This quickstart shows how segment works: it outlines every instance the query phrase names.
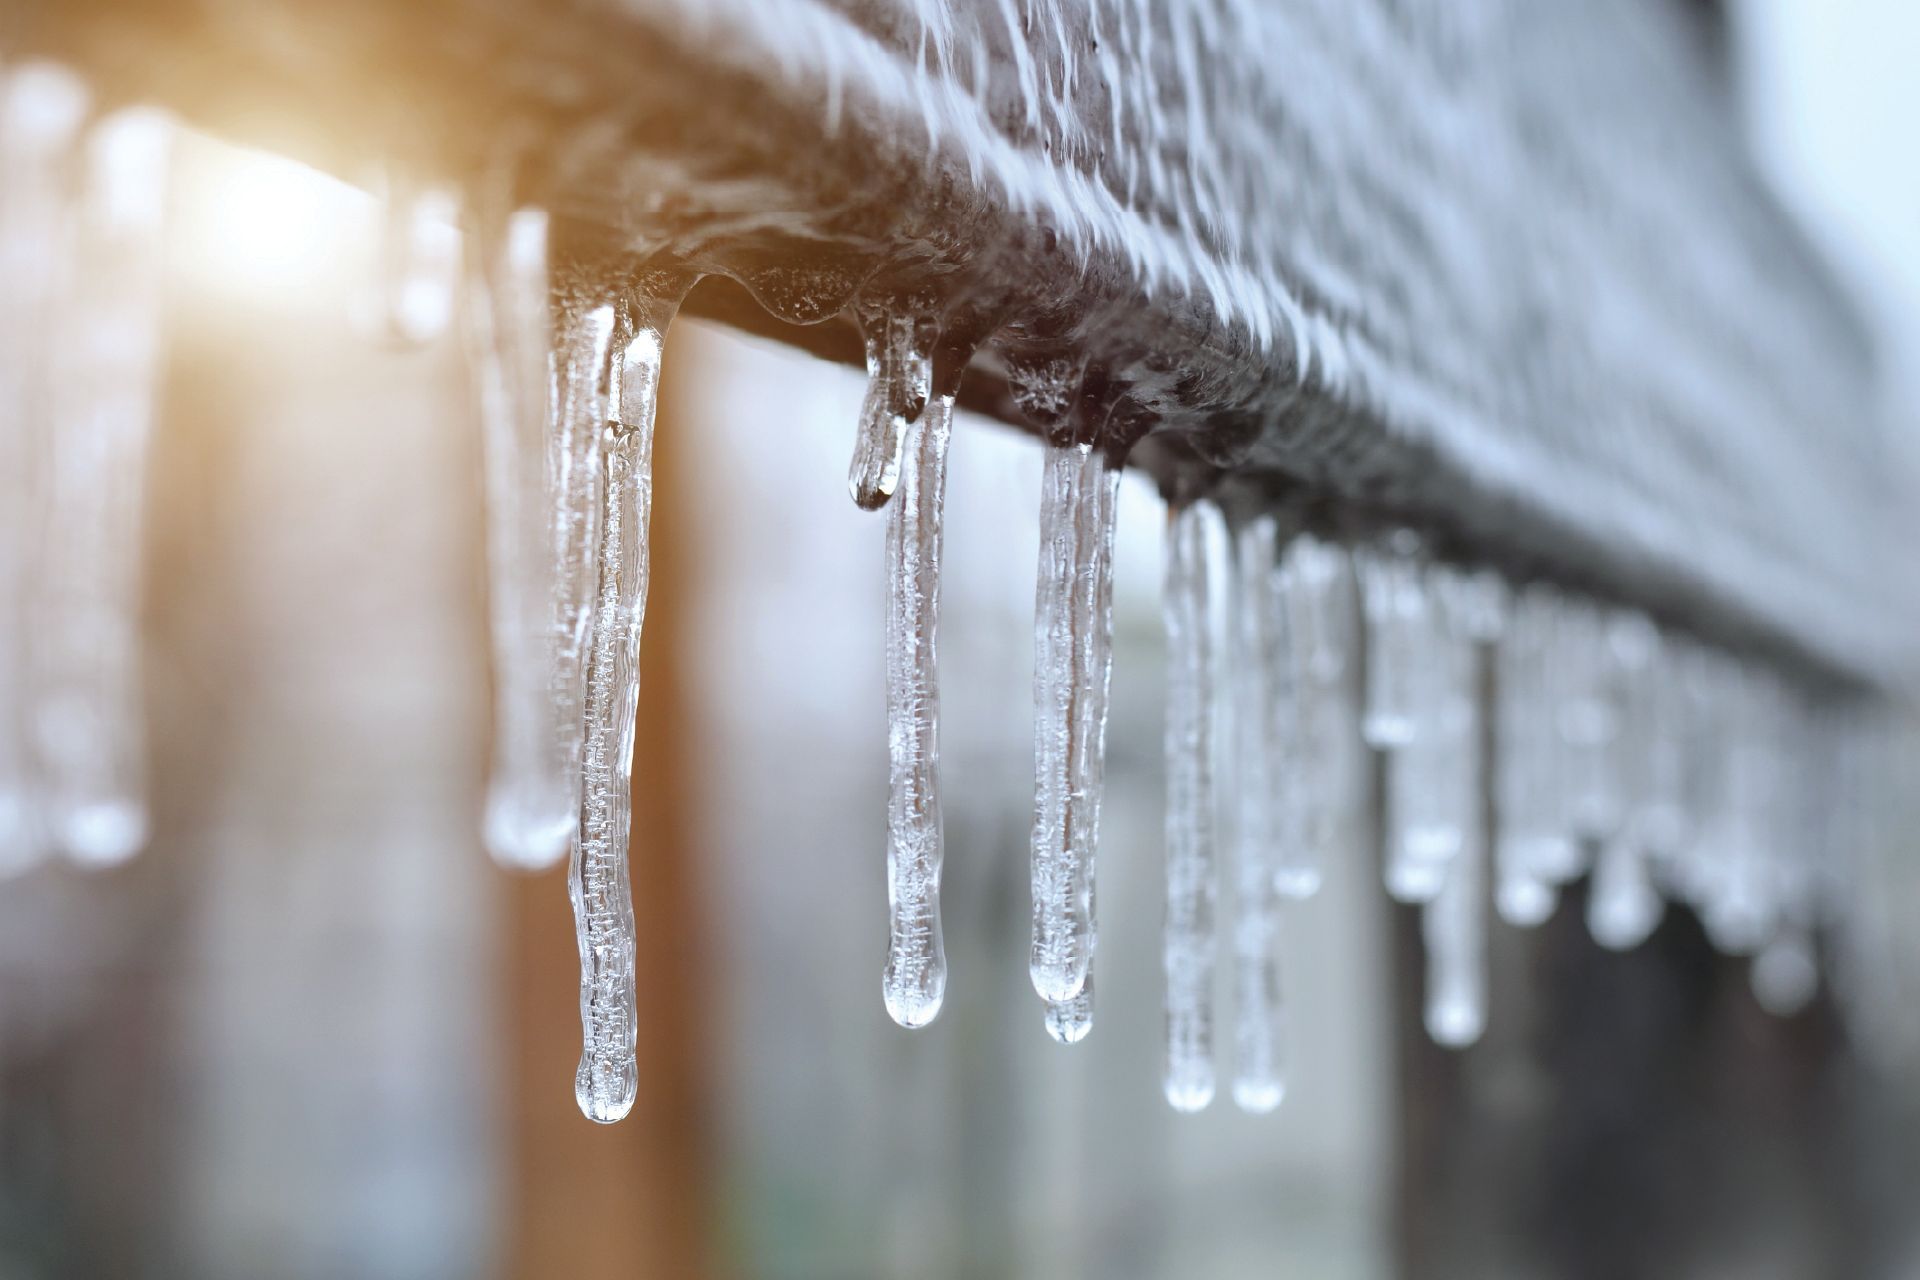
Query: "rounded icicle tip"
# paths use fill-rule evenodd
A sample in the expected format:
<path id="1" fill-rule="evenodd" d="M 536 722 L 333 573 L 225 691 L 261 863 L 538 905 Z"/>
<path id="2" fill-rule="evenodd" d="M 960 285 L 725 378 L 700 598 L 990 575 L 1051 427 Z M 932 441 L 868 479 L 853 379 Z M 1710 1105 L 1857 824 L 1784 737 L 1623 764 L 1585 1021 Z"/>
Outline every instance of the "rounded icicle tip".
<path id="1" fill-rule="evenodd" d="M 1467 999 L 1453 998 L 1433 1001 L 1426 1011 L 1424 1020 L 1429 1035 L 1435 1043 L 1445 1048 L 1460 1049 L 1468 1047 L 1478 1041 L 1484 1032 L 1486 1024 L 1486 1012 L 1483 1005 Z"/>
<path id="2" fill-rule="evenodd" d="M 95 802 L 77 807 L 60 824 L 60 842 L 75 865 L 96 869 L 117 866 L 129 860 L 145 846 L 149 831 L 147 816 L 143 806 L 133 801 L 120 800 Z"/>
<path id="3" fill-rule="evenodd" d="M 1075 1044 L 1086 1038 L 1093 1026 L 1093 999 L 1092 978 L 1090 973 L 1079 994 L 1067 1001 L 1047 1004 L 1044 1021 L 1046 1033 L 1056 1042 L 1063 1045 Z"/>
<path id="4" fill-rule="evenodd" d="M 938 1016 L 944 1004 L 944 975 L 934 984 L 923 986 L 899 983 L 891 974 L 883 975 L 883 1000 L 887 1013 L 896 1024 L 905 1029 L 917 1029 L 930 1025 Z"/>
<path id="5" fill-rule="evenodd" d="M 613 1124 L 625 1118 L 631 1110 L 637 1095 L 637 1076 L 633 1070 L 623 1071 L 616 1078 L 597 1077 L 590 1059 L 583 1059 L 577 1072 L 575 1091 L 577 1103 L 584 1117 L 598 1124 Z"/>
<path id="6" fill-rule="evenodd" d="M 535 872 L 554 867 L 567 856 L 577 825 L 575 815 L 570 809 L 563 813 L 543 816 L 514 797 L 489 797 L 482 834 L 485 847 L 497 865 L 511 870 Z"/>
<path id="7" fill-rule="evenodd" d="M 1235 1105 L 1243 1112 L 1262 1115 L 1270 1113 L 1277 1109 L 1284 1099 L 1285 1093 L 1284 1085 L 1275 1080 L 1238 1080 L 1234 1083 L 1232 1092 Z"/>
<path id="8" fill-rule="evenodd" d="M 1169 1105 L 1176 1111 L 1185 1114 L 1193 1114 L 1206 1110 L 1211 1104 L 1215 1094 L 1215 1081 L 1212 1073 L 1210 1069 L 1169 1073 L 1164 1083 L 1164 1094 Z"/>

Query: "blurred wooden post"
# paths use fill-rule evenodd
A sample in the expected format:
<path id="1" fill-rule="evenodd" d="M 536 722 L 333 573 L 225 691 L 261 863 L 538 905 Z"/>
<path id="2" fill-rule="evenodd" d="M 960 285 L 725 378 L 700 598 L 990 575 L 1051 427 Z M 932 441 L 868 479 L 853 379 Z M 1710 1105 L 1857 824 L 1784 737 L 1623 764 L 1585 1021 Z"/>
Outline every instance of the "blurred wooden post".
<path id="1" fill-rule="evenodd" d="M 713 1185 L 708 1138 L 715 1073 L 707 1037 L 707 945 L 695 871 L 686 744 L 693 739 L 687 684 L 686 620 L 693 595 L 691 497 L 679 480 L 686 418 L 686 371 L 679 369 L 669 346 L 657 429 L 650 588 L 643 645 L 633 792 L 632 874 L 638 939 L 639 1089 L 633 1112 L 618 1125 L 596 1126 L 579 1114 L 572 1094 L 580 1043 L 577 952 L 563 878 L 558 872 L 515 881 L 508 894 L 506 956 L 512 999 L 505 1098 L 509 1110 L 508 1275 L 523 1280 L 589 1275 L 697 1280 L 712 1273 Z"/>

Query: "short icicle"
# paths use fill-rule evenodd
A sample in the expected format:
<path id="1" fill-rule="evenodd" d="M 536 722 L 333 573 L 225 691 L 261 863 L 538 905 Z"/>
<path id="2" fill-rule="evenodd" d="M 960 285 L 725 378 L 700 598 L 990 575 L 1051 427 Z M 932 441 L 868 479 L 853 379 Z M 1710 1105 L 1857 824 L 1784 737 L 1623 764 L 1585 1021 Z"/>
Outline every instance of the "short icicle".
<path id="1" fill-rule="evenodd" d="M 555 624 L 558 561 L 552 552 L 558 475 L 549 458 L 550 360 L 553 349 L 548 262 L 548 219 L 544 213 L 483 204 L 469 235 L 462 309 L 481 430 L 484 469 L 490 629 L 492 644 L 494 726 L 483 835 L 489 853 L 503 866 L 531 870 L 552 866 L 566 856 L 578 818 L 577 765 L 569 742 L 581 724 L 578 707 L 565 712 L 552 689 L 561 638 Z"/>
<path id="2" fill-rule="evenodd" d="M 1378 749 L 1391 749 L 1409 743 L 1415 730 L 1413 681 L 1420 657 L 1415 639 L 1425 602 L 1420 576 L 1419 537 L 1408 529 L 1396 530 L 1383 544 L 1371 546 L 1360 560 L 1364 608 L 1367 627 L 1365 699 L 1361 731 L 1368 744 Z"/>
<path id="3" fill-rule="evenodd" d="M 1563 751 L 1549 698 L 1549 666 L 1555 659 L 1552 600 L 1538 587 L 1516 596 L 1498 651 L 1494 790 L 1498 823 L 1494 840 L 1496 905 L 1502 918 L 1515 926 L 1532 927 L 1546 922 L 1559 902 L 1558 870 L 1573 860 L 1571 833 L 1561 824 L 1554 800 Z"/>
<path id="4" fill-rule="evenodd" d="M 1279 557 L 1280 533 L 1276 519 L 1263 515 L 1246 523 L 1236 532 L 1227 612 L 1232 638 L 1229 698 L 1220 705 L 1232 724 L 1237 766 L 1235 781 L 1237 821 L 1232 836 L 1234 1053 L 1231 1092 L 1237 1107 L 1256 1114 L 1271 1111 L 1281 1102 L 1284 1089 L 1284 1007 L 1277 947 L 1279 931 L 1279 868 L 1283 860 L 1296 875 L 1304 861 L 1291 851 L 1299 840 L 1297 780 L 1297 723 L 1295 640 Z"/>
<path id="5" fill-rule="evenodd" d="M 880 306 L 862 308 L 860 314 L 865 341 L 868 382 L 860 412 L 854 453 L 849 472 L 849 488 L 855 504 L 863 510 L 878 510 L 888 503 L 900 481 L 907 428 L 922 412 L 928 400 L 932 369 L 932 338 L 930 322 L 908 310 Z"/>
<path id="6" fill-rule="evenodd" d="M 48 529 L 37 638 L 39 683 L 35 720 L 54 837 L 73 861 L 100 868 L 124 862 L 143 846 L 148 835 L 140 631 L 147 461 L 160 361 L 163 233 L 174 126 L 164 115 L 134 108 L 107 117 L 94 127 L 84 147 L 85 183 L 75 222 L 75 269 L 60 313 L 60 351 L 55 352 Z"/>
<path id="7" fill-rule="evenodd" d="M 1658 804 L 1664 750 L 1663 717 L 1669 713 L 1657 682 L 1658 634 L 1650 620 L 1636 614 L 1619 614 L 1607 626 L 1607 682 L 1617 721 L 1611 741 L 1609 771 L 1618 784 L 1620 815 L 1596 853 L 1587 902 L 1587 925 L 1596 942 L 1612 950 L 1624 950 L 1642 943 L 1659 922 L 1664 905 L 1651 879 L 1649 861 L 1669 823 Z"/>
<path id="8" fill-rule="evenodd" d="M 576 1077 L 576 1100 L 588 1119 L 608 1124 L 627 1115 L 637 1089 L 634 920 L 629 875 L 630 794 L 641 637 L 649 569 L 647 530 L 651 507 L 653 433 L 664 331 L 691 282 L 686 276 L 649 273 L 625 301 L 609 381 L 613 394 L 601 451 L 601 510 L 597 535 L 597 594 L 592 614 L 585 680 L 581 813 L 569 876 L 582 968 L 580 1000 L 585 1044 Z"/>
<path id="9" fill-rule="evenodd" d="M 943 395 L 931 401 L 909 432 L 899 489 L 890 505 L 887 522 L 887 693 L 889 760 L 888 851 L 889 948 L 883 978 L 883 1000 L 890 1016 L 903 1027 L 924 1027 L 936 1017 L 943 1002 L 947 976 L 940 907 L 943 842 L 939 785 L 939 702 L 936 641 L 944 491 L 953 399 Z"/>
<path id="10" fill-rule="evenodd" d="M 1029 973 L 1036 991 L 1049 1005 L 1067 1004 L 1081 992 L 1091 969 L 1095 940 L 1095 860 L 1104 769 L 1107 694 L 1111 668 L 1112 556 L 1119 473 L 1091 443 L 1047 443 L 1043 464 L 1035 628 L 1036 787 L 1032 840 L 1032 942 Z"/>
<path id="11" fill-rule="evenodd" d="M 72 255 L 69 174 L 75 143 L 88 108 L 87 91 L 75 76 L 48 63 L 23 63 L 0 71 L 0 282 L 0 447 L 0 877 L 20 874 L 43 861 L 48 851 L 43 810 L 45 799 L 35 762 L 32 697 L 34 653 L 28 619 L 33 602 L 40 510 L 40 484 L 53 429 L 51 358 L 55 349 L 53 307 Z"/>
<path id="12" fill-rule="evenodd" d="M 1166 897 L 1163 962 L 1166 985 L 1166 1098 L 1177 1111 L 1194 1112 L 1209 1106 L 1215 1090 L 1213 985 L 1217 958 L 1214 761 L 1215 666 L 1210 597 L 1210 568 L 1223 528 L 1219 509 L 1209 502 L 1190 502 L 1173 510 L 1168 526 L 1164 609 L 1167 643 L 1165 754 L 1167 774 L 1165 875 Z"/>
<path id="13" fill-rule="evenodd" d="M 1290 540 L 1283 560 L 1281 581 L 1291 638 L 1295 720 L 1291 727 L 1292 749 L 1286 755 L 1289 824 L 1286 838 L 1275 850 L 1275 888 L 1286 899 L 1306 899 L 1317 893 L 1341 830 L 1341 756 L 1353 739 L 1357 711 L 1349 678 L 1354 625 L 1352 567 L 1346 548 L 1303 533 Z"/>
<path id="14" fill-rule="evenodd" d="M 1451 863 L 1465 846 L 1471 798 L 1467 762 L 1474 719 L 1473 646 L 1464 634 L 1459 581 L 1451 571 L 1435 569 L 1431 576 L 1430 599 L 1404 620 L 1411 666 L 1406 688 L 1413 721 L 1407 738 L 1388 760 L 1392 823 L 1385 871 L 1388 894 L 1402 902 L 1428 902 L 1441 892 Z"/>

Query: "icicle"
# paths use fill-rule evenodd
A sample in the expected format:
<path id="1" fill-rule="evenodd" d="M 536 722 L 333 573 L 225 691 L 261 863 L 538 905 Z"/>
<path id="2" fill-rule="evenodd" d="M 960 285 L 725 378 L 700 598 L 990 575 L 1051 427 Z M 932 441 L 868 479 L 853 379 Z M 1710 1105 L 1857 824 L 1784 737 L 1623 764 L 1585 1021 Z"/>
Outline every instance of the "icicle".
<path id="1" fill-rule="evenodd" d="M 1427 959 L 1425 1022 L 1429 1035 L 1438 1044 L 1458 1048 L 1474 1043 L 1482 1035 L 1487 1021 L 1486 900 L 1485 867 L 1488 843 L 1476 802 L 1460 852 L 1446 868 L 1441 892 L 1423 906 L 1422 927 Z M 1473 796 L 1480 795 L 1481 757 L 1476 747 L 1466 750 Z"/>
<path id="2" fill-rule="evenodd" d="M 1044 1023 L 1048 1035 L 1057 1042 L 1064 1045 L 1076 1044 L 1088 1035 L 1092 1027 L 1094 1004 L 1094 973 L 1090 968 L 1078 993 L 1068 1001 L 1046 1004 Z"/>
<path id="3" fill-rule="evenodd" d="M 906 427 L 919 416 L 928 399 L 932 362 L 932 338 L 927 321 L 909 312 L 872 307 L 861 312 L 869 379 L 861 410 L 855 449 L 849 473 L 849 488 L 855 504 L 864 510 L 878 510 L 888 502 L 900 479 Z"/>
<path id="4" fill-rule="evenodd" d="M 576 1099 L 587 1118 L 608 1124 L 625 1116 L 634 1101 L 637 1079 L 635 1055 L 635 937 L 628 863 L 630 795 L 641 637 L 649 569 L 647 530 L 652 498 L 651 465 L 654 420 L 664 331 L 691 281 L 687 277 L 653 277 L 631 298 L 609 384 L 618 395 L 604 434 L 596 601 L 593 609 L 585 684 L 581 814 L 569 875 L 582 966 L 581 995 L 584 1048 L 576 1079 Z"/>
<path id="5" fill-rule="evenodd" d="M 1558 902 L 1558 872 L 1573 861 L 1570 835 L 1561 824 L 1554 801 L 1562 751 L 1549 699 L 1549 670 L 1555 651 L 1554 600 L 1537 587 L 1516 597 L 1499 650 L 1495 792 L 1497 797 L 1496 870 L 1496 903 L 1503 920 L 1527 928 L 1545 922 Z"/>
<path id="6" fill-rule="evenodd" d="M 557 570 L 552 530 L 557 498 L 549 455 L 549 364 L 552 348 L 547 216 L 534 210 L 509 214 L 484 208 L 469 240 L 468 276 L 462 297 L 481 422 L 485 471 L 490 620 L 493 646 L 494 730 L 484 835 L 489 852 L 503 865 L 525 869 L 549 867 L 566 855 L 578 818 L 577 763 L 571 744 L 581 722 L 577 706 L 566 712 L 555 697 Z"/>
<path id="7" fill-rule="evenodd" d="M 1756 999 L 1767 1012 L 1780 1017 L 1789 1017 L 1802 1011 L 1811 1001 L 1818 989 L 1819 975 L 1812 940 L 1803 929 L 1793 928 L 1778 933 L 1754 958 L 1750 973 L 1750 982 Z"/>
<path id="8" fill-rule="evenodd" d="M 1215 1090 L 1212 993 L 1218 948 L 1215 927 L 1214 663 L 1208 580 L 1213 547 L 1223 535 L 1219 509 L 1198 501 L 1175 510 L 1168 531 L 1164 613 L 1168 645 L 1165 743 L 1167 778 L 1166 835 L 1166 912 L 1163 956 L 1166 984 L 1166 1098 L 1175 1109 L 1188 1113 L 1208 1106 Z"/>
<path id="9" fill-rule="evenodd" d="M 1564 773 L 1561 822 L 1578 836 L 1595 841 L 1609 840 L 1619 830 L 1621 805 L 1616 744 L 1620 719 L 1615 687 L 1617 666 L 1611 650 L 1613 636 L 1606 615 L 1587 602 L 1563 601 L 1557 631 L 1557 647 L 1550 677 L 1567 767 Z"/>
<path id="10" fill-rule="evenodd" d="M 1419 541 L 1417 535 L 1405 529 L 1396 531 L 1383 546 L 1373 546 L 1359 563 L 1368 632 L 1366 651 L 1366 688 L 1362 727 L 1364 739 L 1377 749 L 1388 749 L 1409 743 L 1415 730 L 1412 681 L 1420 658 L 1414 638 L 1426 606 L 1418 565 Z"/>
<path id="11" fill-rule="evenodd" d="M 1661 816 L 1653 806 L 1662 749 L 1662 715 L 1655 670 L 1659 637 L 1649 620 L 1637 614 L 1622 614 L 1609 622 L 1607 638 L 1608 678 L 1619 714 L 1606 767 L 1619 787 L 1624 816 L 1601 841 L 1586 906 L 1589 932 L 1603 946 L 1620 951 L 1640 944 L 1658 924 L 1664 906 L 1650 878 L 1648 858 Z"/>
<path id="12" fill-rule="evenodd" d="M 460 271 L 457 233 L 458 200 L 447 190 L 421 188 L 397 164 L 388 170 L 382 187 L 382 225 L 375 329 L 388 341 L 401 346 L 422 346 L 442 335 L 452 317 Z"/>
<path id="13" fill-rule="evenodd" d="M 1327 860 L 1339 835 L 1340 754 L 1353 736 L 1355 709 L 1347 674 L 1347 655 L 1353 641 L 1351 565 L 1345 549 L 1303 533 L 1289 542 L 1282 565 L 1280 587 L 1285 599 L 1292 660 L 1293 722 L 1287 727 L 1292 750 L 1275 754 L 1287 785 L 1286 806 L 1291 819 L 1274 854 L 1276 891 L 1288 899 L 1308 899 L 1320 889 Z"/>
<path id="14" fill-rule="evenodd" d="M 1036 709 L 1036 788 L 1032 843 L 1033 928 L 1030 973 L 1036 991 L 1050 1004 L 1068 1003 L 1081 991 L 1090 969 L 1095 940 L 1094 867 L 1103 781 L 1107 698 L 1111 664 L 1111 567 L 1119 474 L 1101 450 L 1086 444 L 1048 444 L 1045 449 L 1040 516 L 1040 548 L 1036 595 L 1035 699 Z"/>
<path id="15" fill-rule="evenodd" d="M 1442 890 L 1450 863 L 1464 846 L 1474 797 L 1470 792 L 1474 697 L 1472 648 L 1463 634 L 1462 604 L 1454 598 L 1463 590 L 1451 571 L 1435 570 L 1431 597 L 1422 609 L 1402 622 L 1411 668 L 1406 679 L 1407 706 L 1412 713 L 1412 731 L 1388 760 L 1393 828 L 1385 866 L 1388 893 L 1401 902 L 1428 902 Z"/>
<path id="16" fill-rule="evenodd" d="M 887 691 L 889 735 L 888 888 L 891 933 L 882 990 L 888 1013 L 903 1027 L 925 1026 L 938 1014 L 944 997 L 946 972 L 939 899 L 943 846 L 938 778 L 939 710 L 936 637 L 944 489 L 953 400 L 942 395 L 931 402 L 910 432 L 901 487 L 890 506 L 887 533 Z"/>
<path id="17" fill-rule="evenodd" d="M 1226 612 L 1233 629 L 1231 697 L 1222 703 L 1223 713 L 1235 729 L 1237 822 L 1233 834 L 1234 1100 L 1244 1111 L 1267 1112 L 1279 1104 L 1283 1092 L 1284 1058 L 1282 999 L 1277 955 L 1279 862 L 1283 856 L 1296 878 L 1305 860 L 1290 852 L 1301 833 L 1282 816 L 1298 811 L 1292 746 L 1297 726 L 1295 648 L 1279 563 L 1279 527 L 1272 517 L 1259 517 L 1242 526 L 1236 535 L 1232 585 Z"/>
<path id="18" fill-rule="evenodd" d="M 56 354 L 46 561 L 35 639 L 39 656 L 35 722 L 55 838 L 74 861 L 91 866 L 115 865 L 133 855 L 147 840 L 140 631 L 147 456 L 160 358 L 161 255 L 172 125 L 156 112 L 120 111 L 97 125 L 85 144 L 86 186 L 76 219 L 75 273 L 67 292 Z"/>
<path id="19" fill-rule="evenodd" d="M 28 619 L 34 588 L 34 551 L 40 540 L 40 486 L 55 413 L 49 369 L 54 343 L 53 302 L 71 264 L 69 161 L 88 107 L 85 87 L 72 75 L 48 64 L 29 63 L 0 73 L 0 468 L 0 877 L 17 874 L 43 861 L 47 851 L 43 794 L 35 775 L 31 696 L 33 654 Z"/>

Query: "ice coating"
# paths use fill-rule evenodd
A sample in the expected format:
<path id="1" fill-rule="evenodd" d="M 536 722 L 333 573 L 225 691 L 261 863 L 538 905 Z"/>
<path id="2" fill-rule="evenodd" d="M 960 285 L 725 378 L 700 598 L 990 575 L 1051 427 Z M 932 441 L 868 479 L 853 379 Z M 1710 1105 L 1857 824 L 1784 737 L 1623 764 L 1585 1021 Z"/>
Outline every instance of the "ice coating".
<path id="1" fill-rule="evenodd" d="M 131 857 L 146 841 L 148 828 L 140 635 L 147 460 L 160 362 L 162 240 L 173 127 L 166 117 L 147 110 L 124 110 L 96 123 L 85 143 L 83 184 L 73 220 L 74 264 L 59 323 L 59 349 L 52 355 L 54 386 L 44 570 L 35 629 L 37 685 L 34 719 L 53 836 L 73 861 L 90 866 L 110 866 Z"/>
<path id="2" fill-rule="evenodd" d="M 943 502 L 953 403 L 949 395 L 932 400 L 908 434 L 900 485 L 888 510 L 886 543 L 887 605 L 887 695 L 889 774 L 887 877 L 889 909 L 889 945 L 882 987 L 889 1016 L 906 1028 L 929 1024 L 942 1008 L 947 976 L 940 907 L 943 844 L 939 784 L 939 694 L 937 668 L 937 635 Z"/>
<path id="3" fill-rule="evenodd" d="M 1216 802 L 1214 784 L 1215 641 L 1210 614 L 1210 568 L 1225 532 L 1218 507 L 1196 501 L 1176 508 L 1169 517 L 1163 607 L 1167 644 L 1165 751 L 1167 780 L 1163 965 L 1166 984 L 1166 1098 L 1177 1111 L 1194 1112 L 1210 1104 L 1215 1090 L 1213 983 L 1219 948 L 1216 927 Z"/>
<path id="4" fill-rule="evenodd" d="M 1279 1104 L 1283 1093 L 1284 1053 L 1280 975 L 1277 956 L 1279 867 L 1283 859 L 1296 877 L 1306 861 L 1296 852 L 1302 831 L 1298 818 L 1301 763 L 1295 738 L 1300 717 L 1294 693 L 1297 679 L 1295 646 L 1279 558 L 1280 536 L 1276 519 L 1267 515 L 1246 522 L 1236 531 L 1227 612 L 1231 627 L 1230 667 L 1220 710 L 1232 728 L 1236 767 L 1233 780 L 1236 818 L 1231 838 L 1234 1055 L 1231 1095 L 1242 1110 L 1265 1113 Z"/>
<path id="5" fill-rule="evenodd" d="M 1065 1004 L 1080 992 L 1090 970 L 1095 941 L 1094 876 L 1104 769 L 1107 696 L 1111 669 L 1112 559 L 1119 476 L 1101 449 L 1082 443 L 1044 446 L 1035 620 L 1036 785 L 1031 847 L 1033 930 L 1029 972 L 1038 995 L 1049 1004 Z"/>
<path id="6" fill-rule="evenodd" d="M 651 509 L 653 432 L 664 331 L 690 281 L 674 278 L 636 289 L 619 328 L 611 384 L 617 399 L 604 430 L 597 583 L 587 656 L 580 821 L 568 875 L 582 966 L 580 998 L 584 1044 L 575 1084 L 576 1101 L 587 1118 L 604 1124 L 619 1120 L 631 1109 L 637 1088 L 634 921 L 628 865 L 631 784 L 641 636 L 649 571 L 647 528 Z"/>
<path id="7" fill-rule="evenodd" d="M 1063 1045 L 1073 1045 L 1084 1039 L 1092 1029 L 1095 995 L 1094 971 L 1089 969 L 1078 994 L 1065 1001 L 1045 1005 L 1044 1026 L 1050 1038 Z"/>
<path id="8" fill-rule="evenodd" d="M 560 634 L 555 625 L 557 559 L 551 552 L 557 511 L 556 474 L 549 462 L 552 336 L 546 214 L 529 210 L 507 212 L 482 204 L 467 239 L 467 275 L 460 302 L 475 384 L 484 463 L 494 722 L 483 835 L 489 853 L 502 865 L 529 870 L 551 866 L 566 856 L 578 816 L 577 764 L 569 744 L 581 721 L 577 709 L 566 714 L 553 694 Z"/>
<path id="9" fill-rule="evenodd" d="M 41 789 L 36 785 L 32 715 L 33 654 L 27 620 L 35 591 L 33 549 L 39 541 L 40 498 L 38 480 L 45 467 L 52 413 L 50 365 L 55 300 L 72 267 L 68 186 L 72 150 L 87 109 L 87 91 L 72 75 L 50 65 L 30 63 L 0 70 L 0 279 L 7 283 L 0 291 L 0 876 L 16 874 L 42 861 L 47 852 Z"/>
<path id="10" fill-rule="evenodd" d="M 927 322 L 907 311 L 884 309 L 862 309 L 868 381 L 860 412 L 855 449 L 849 472 L 849 488 L 855 504 L 864 510 L 877 510 L 887 503 L 900 481 L 904 443 L 908 424 L 918 417 L 927 402 L 931 377 L 931 336 Z"/>

